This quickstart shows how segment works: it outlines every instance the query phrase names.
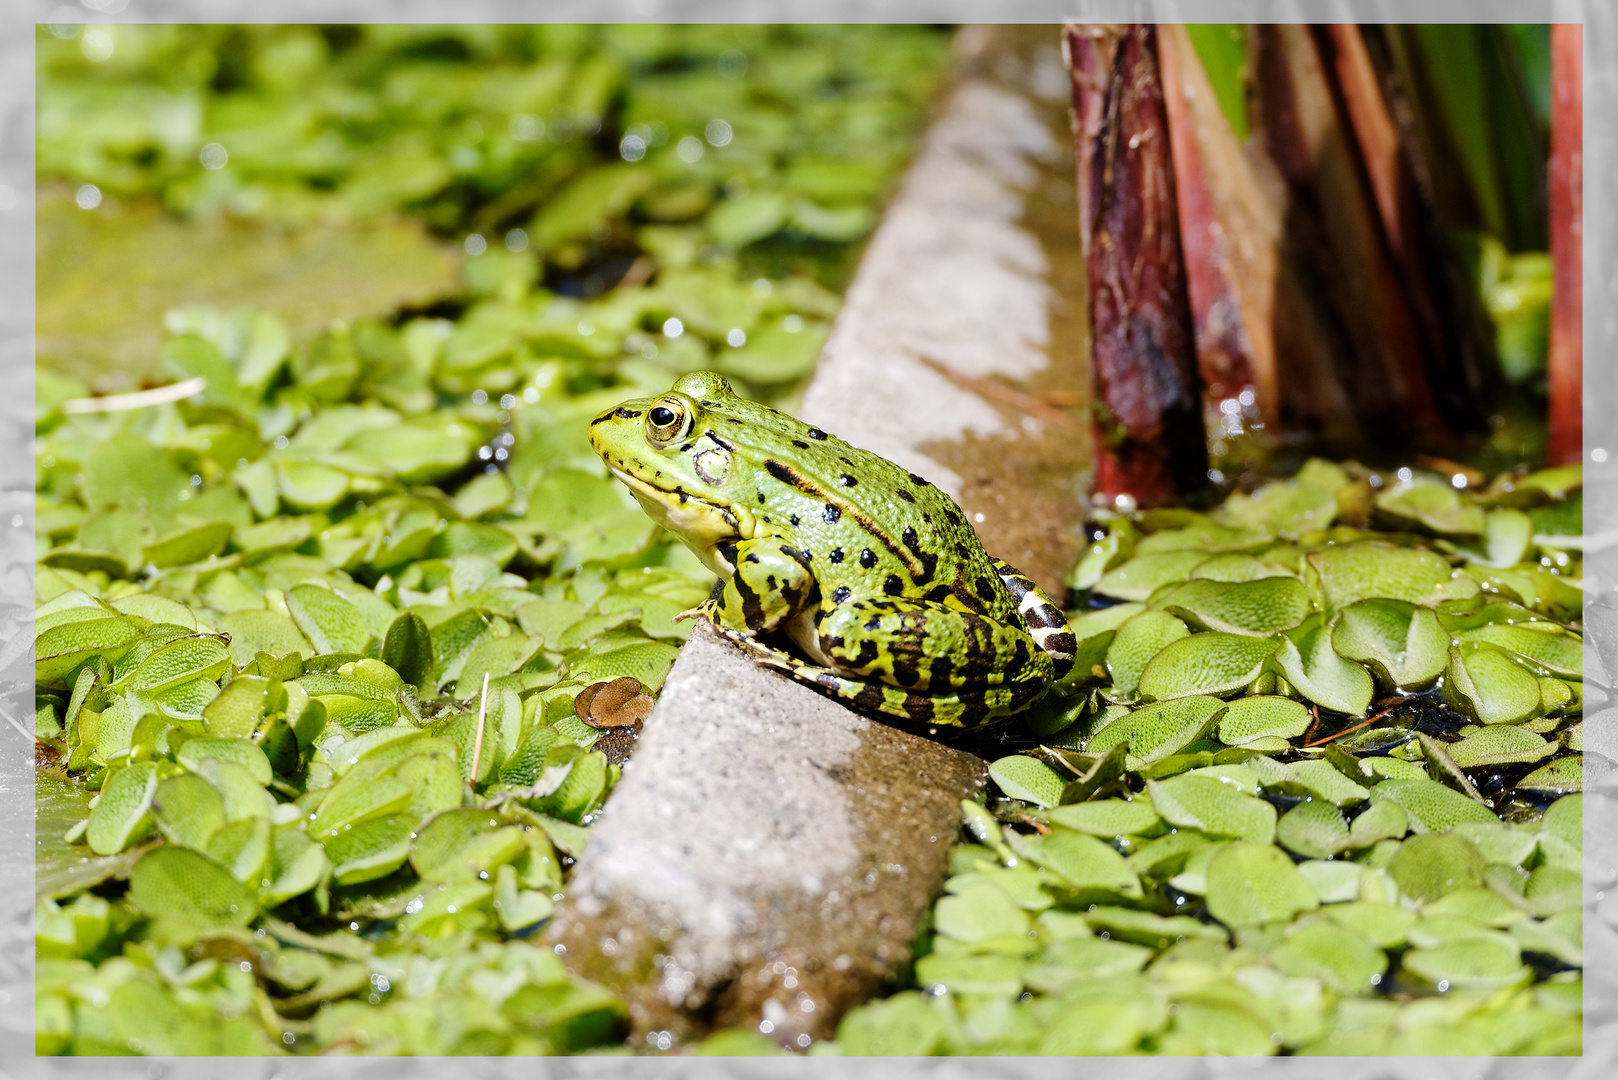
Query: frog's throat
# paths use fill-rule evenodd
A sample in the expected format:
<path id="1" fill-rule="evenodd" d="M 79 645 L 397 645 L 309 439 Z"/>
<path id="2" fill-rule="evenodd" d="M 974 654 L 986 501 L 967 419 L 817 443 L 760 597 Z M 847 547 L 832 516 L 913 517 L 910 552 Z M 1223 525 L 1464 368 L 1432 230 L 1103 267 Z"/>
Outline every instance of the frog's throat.
<path id="1" fill-rule="evenodd" d="M 735 569 L 718 550 L 720 544 L 751 538 L 756 534 L 757 518 L 745 507 L 731 508 L 706 501 L 683 488 L 665 489 L 612 466 L 611 471 L 625 484 L 652 519 L 685 542 L 712 571 L 726 578 Z"/>

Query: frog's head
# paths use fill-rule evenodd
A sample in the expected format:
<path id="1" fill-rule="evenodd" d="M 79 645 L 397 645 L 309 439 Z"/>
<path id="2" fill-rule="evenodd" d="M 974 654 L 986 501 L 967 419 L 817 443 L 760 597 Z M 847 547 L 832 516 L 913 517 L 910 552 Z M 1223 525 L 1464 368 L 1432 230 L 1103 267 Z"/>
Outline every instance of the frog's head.
<path id="1" fill-rule="evenodd" d="M 596 416 L 589 427 L 590 442 L 617 478 L 623 481 L 653 518 L 683 540 L 718 574 L 731 572 L 717 549 L 721 542 L 752 538 L 757 520 L 749 505 L 757 490 L 746 463 L 738 459 L 737 443 L 715 428 L 733 417 L 742 401 L 722 375 L 704 371 L 685 375 L 661 396 L 626 401 Z"/>

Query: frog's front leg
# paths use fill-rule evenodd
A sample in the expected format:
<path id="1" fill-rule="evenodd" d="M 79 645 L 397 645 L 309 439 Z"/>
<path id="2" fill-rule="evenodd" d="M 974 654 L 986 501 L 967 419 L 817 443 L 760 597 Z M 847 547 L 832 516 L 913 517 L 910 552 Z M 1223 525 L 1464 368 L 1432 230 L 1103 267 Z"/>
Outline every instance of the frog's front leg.
<path id="1" fill-rule="evenodd" d="M 897 598 L 854 601 L 840 605 L 823 614 L 818 623 L 821 648 L 836 669 L 862 679 L 876 679 L 893 686 L 933 696 L 1006 687 L 1014 703 L 1033 698 L 1051 683 L 1054 663 L 1025 628 L 929 601 Z"/>
<path id="2" fill-rule="evenodd" d="M 721 627 L 756 635 L 770 632 L 780 627 L 813 603 L 817 590 L 808 557 L 803 551 L 774 536 L 719 544 L 719 555 L 735 568 L 729 579 L 720 581 L 703 607 L 704 614 Z"/>

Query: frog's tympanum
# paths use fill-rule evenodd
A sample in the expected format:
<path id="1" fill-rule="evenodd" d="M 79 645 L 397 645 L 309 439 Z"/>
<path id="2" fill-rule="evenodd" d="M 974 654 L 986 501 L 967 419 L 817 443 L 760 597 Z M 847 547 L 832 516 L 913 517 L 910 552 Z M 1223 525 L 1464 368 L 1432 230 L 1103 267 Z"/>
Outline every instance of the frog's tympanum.
<path id="1" fill-rule="evenodd" d="M 1062 613 L 1031 580 L 984 550 L 954 500 L 918 475 L 771 408 L 739 397 L 720 374 L 699 372 L 684 376 L 660 397 L 628 401 L 594 418 L 590 430 L 592 445 L 653 518 L 683 540 L 722 580 L 697 610 L 756 660 L 815 687 L 863 712 L 904 718 L 916 724 L 972 726 L 1001 719 L 1027 706 L 1072 666 L 1075 640 Z"/>

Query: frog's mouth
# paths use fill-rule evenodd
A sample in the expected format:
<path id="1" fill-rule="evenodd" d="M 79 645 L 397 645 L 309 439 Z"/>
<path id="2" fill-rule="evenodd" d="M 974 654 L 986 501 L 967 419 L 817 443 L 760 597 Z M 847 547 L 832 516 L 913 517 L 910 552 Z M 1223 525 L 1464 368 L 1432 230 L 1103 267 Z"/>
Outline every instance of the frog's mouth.
<path id="1" fill-rule="evenodd" d="M 752 538 L 756 528 L 756 517 L 745 507 L 733 508 L 704 500 L 700 495 L 678 486 L 668 490 L 609 464 L 613 474 L 624 483 L 653 520 L 681 539 L 716 574 L 727 577 L 734 572 L 734 567 L 719 549 L 722 545 Z"/>

